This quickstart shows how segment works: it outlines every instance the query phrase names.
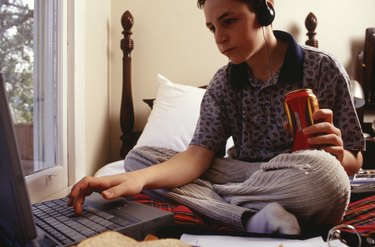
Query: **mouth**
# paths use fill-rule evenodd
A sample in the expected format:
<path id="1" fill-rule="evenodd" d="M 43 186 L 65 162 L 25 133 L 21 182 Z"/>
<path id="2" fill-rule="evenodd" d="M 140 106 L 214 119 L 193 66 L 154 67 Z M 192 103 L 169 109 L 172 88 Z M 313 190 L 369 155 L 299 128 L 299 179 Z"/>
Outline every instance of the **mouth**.
<path id="1" fill-rule="evenodd" d="M 230 48 L 223 49 L 223 51 L 221 53 L 225 55 L 227 55 L 236 49 L 233 47 L 232 47 Z"/>

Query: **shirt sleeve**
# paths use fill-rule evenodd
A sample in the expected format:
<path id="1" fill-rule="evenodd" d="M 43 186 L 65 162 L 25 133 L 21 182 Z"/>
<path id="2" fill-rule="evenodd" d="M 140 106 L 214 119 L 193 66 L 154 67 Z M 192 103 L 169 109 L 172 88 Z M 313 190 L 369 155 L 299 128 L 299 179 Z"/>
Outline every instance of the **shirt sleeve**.
<path id="1" fill-rule="evenodd" d="M 227 81 L 225 68 L 221 68 L 214 76 L 209 84 L 202 100 L 199 119 L 192 140 L 190 144 L 205 147 L 217 153 L 223 153 L 226 142 L 230 135 L 230 128 L 228 124 L 228 116 L 226 113 L 223 97 L 223 89 L 226 79 Z"/>
<path id="2" fill-rule="evenodd" d="M 345 70 L 333 57 L 326 56 L 322 58 L 321 64 L 321 72 L 319 80 L 319 86 L 320 90 L 318 90 L 317 94 L 321 108 L 327 108 L 333 110 L 333 120 L 334 126 L 340 129 L 342 133 L 342 138 L 344 142 L 344 149 L 351 150 L 362 151 L 365 147 L 365 142 L 361 127 L 353 101 L 350 89 L 351 84 L 349 76 Z"/>

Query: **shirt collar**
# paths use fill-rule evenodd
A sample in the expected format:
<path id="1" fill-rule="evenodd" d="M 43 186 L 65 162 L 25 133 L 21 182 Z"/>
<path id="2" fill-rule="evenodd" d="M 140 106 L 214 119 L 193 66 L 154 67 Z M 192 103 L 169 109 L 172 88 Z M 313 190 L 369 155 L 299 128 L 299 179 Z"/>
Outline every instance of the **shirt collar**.
<path id="1" fill-rule="evenodd" d="M 287 43 L 288 47 L 286 53 L 283 64 L 280 71 L 279 82 L 284 82 L 295 83 L 302 82 L 303 78 L 303 50 L 301 46 L 297 44 L 293 37 L 288 33 L 281 31 L 274 31 L 274 34 L 277 39 L 286 43 Z"/>
<path id="2" fill-rule="evenodd" d="M 303 49 L 294 39 L 289 33 L 275 30 L 274 33 L 275 37 L 279 40 L 286 43 L 288 47 L 285 55 L 284 62 L 281 68 L 279 77 L 278 82 L 283 83 L 301 83 L 303 79 Z M 229 71 L 228 69 L 230 84 L 235 88 L 241 88 L 248 83 L 249 77 L 249 69 L 246 62 L 239 64 L 235 64 L 229 63 Z"/>

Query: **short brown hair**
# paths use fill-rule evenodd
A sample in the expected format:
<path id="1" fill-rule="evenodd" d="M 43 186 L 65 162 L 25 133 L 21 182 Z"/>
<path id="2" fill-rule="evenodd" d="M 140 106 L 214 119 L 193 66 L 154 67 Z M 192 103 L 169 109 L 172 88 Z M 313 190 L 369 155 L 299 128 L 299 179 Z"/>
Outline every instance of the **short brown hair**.
<path id="1" fill-rule="evenodd" d="M 254 7 L 261 1 L 265 1 L 263 0 L 237 0 L 235 1 L 240 1 L 244 3 L 249 5 L 250 8 L 254 9 Z M 202 9 L 206 1 L 207 0 L 197 0 L 197 4 L 198 8 Z M 273 4 L 275 2 L 272 0 L 269 1 Z"/>

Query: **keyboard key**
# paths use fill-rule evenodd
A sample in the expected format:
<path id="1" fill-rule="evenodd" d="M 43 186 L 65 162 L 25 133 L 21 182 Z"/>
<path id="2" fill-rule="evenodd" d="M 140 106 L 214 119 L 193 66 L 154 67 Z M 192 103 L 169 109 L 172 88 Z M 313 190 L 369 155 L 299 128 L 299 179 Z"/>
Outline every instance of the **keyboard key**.
<path id="1" fill-rule="evenodd" d="M 37 226 L 57 239 L 63 244 L 70 244 L 81 240 L 85 238 L 93 236 L 106 230 L 114 230 L 122 226 L 125 226 L 129 224 L 126 220 L 118 218 L 108 213 L 100 211 L 91 207 L 85 206 L 82 216 L 78 217 L 74 216 L 74 211 L 66 206 L 67 200 L 66 198 L 42 203 L 33 204 L 33 213 L 35 217 L 35 222 Z"/>

